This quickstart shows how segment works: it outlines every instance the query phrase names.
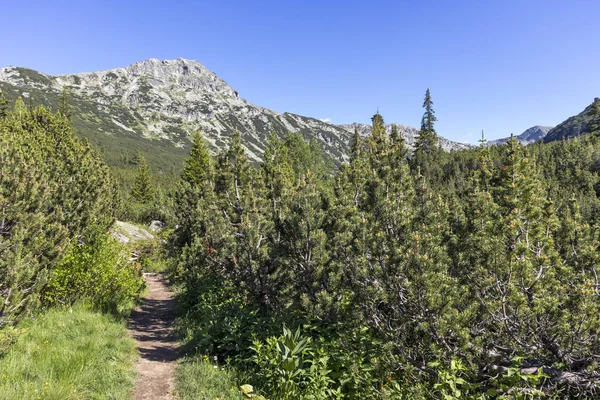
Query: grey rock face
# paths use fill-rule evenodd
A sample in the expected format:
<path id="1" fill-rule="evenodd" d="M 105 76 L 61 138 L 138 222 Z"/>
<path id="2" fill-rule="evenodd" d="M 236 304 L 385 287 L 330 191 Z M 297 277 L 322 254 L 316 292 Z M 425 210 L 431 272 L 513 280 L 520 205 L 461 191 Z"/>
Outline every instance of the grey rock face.
<path id="1" fill-rule="evenodd" d="M 146 230 L 138 227 L 132 224 L 121 221 L 116 221 L 115 225 L 113 228 L 113 236 L 118 240 L 123 243 L 127 243 L 131 241 L 141 241 L 150 240 L 154 239 L 154 236 Z"/>

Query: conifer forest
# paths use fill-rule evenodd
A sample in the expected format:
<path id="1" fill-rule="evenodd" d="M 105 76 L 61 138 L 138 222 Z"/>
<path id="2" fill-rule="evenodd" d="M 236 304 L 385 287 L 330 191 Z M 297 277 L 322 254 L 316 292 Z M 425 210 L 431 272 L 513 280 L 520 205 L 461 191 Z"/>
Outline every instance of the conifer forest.
<path id="1" fill-rule="evenodd" d="M 175 174 L 159 173 L 140 151 L 133 156 L 128 165 L 107 165 L 102 152 L 74 133 L 72 121 L 77 115 L 67 92 L 54 107 L 4 99 L 0 102 L 0 388 L 7 398 L 127 398 L 134 377 L 130 374 L 134 351 L 120 326 L 144 293 L 143 272 L 159 272 L 169 280 L 177 301 L 174 331 L 181 343 L 176 392 L 180 398 L 333 399 L 534 399 L 599 398 L 600 390 L 600 99 L 590 106 L 584 130 L 579 136 L 525 146 L 513 137 L 504 144 L 488 146 L 483 132 L 480 145 L 450 153 L 439 148 L 433 94 L 426 90 L 421 127 L 413 151 L 396 125 L 388 132 L 382 115 L 375 113 L 368 136 L 355 131 L 342 162 L 325 154 L 319 144 L 297 133 L 270 134 L 261 162 L 248 158 L 242 131 L 234 133 L 222 149 L 214 153 L 200 130 L 194 131 L 190 153 Z M 98 327 L 97 335 L 114 334 L 121 352 L 103 361 L 112 344 L 87 357 L 103 365 L 115 362 L 124 372 L 101 379 L 94 390 L 84 382 L 54 390 L 51 384 L 36 383 L 33 372 L 17 368 L 26 351 L 22 341 L 34 340 L 38 322 L 66 324 L 56 310 L 70 310 L 74 326 Z M 114 239 L 117 219 L 144 226 L 157 219 L 164 227 L 152 242 L 123 244 Z M 196 379 L 205 390 L 218 379 L 221 385 L 203 397 L 192 385 Z M 93 392 L 104 385 L 121 392 Z M 62 367 L 49 367 L 58 377 Z"/>

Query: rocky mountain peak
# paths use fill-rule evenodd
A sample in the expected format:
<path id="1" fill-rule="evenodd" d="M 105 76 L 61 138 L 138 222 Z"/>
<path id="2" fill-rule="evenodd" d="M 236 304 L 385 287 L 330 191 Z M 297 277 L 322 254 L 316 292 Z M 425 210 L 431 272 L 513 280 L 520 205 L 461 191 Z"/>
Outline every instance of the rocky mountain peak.
<path id="1" fill-rule="evenodd" d="M 546 136 L 553 128 L 552 126 L 544 126 L 536 125 L 526 130 L 522 133 L 514 137 L 520 142 L 525 145 L 531 144 L 544 139 Z M 493 140 L 487 141 L 487 146 L 498 145 L 508 142 L 510 140 L 510 136 L 504 138 Z"/>
<path id="2" fill-rule="evenodd" d="M 253 104 L 240 97 L 236 91 L 214 73 L 196 61 L 181 58 L 174 60 L 151 59 L 136 62 L 126 67 L 95 72 L 50 76 L 26 68 L 8 67 L 0 70 L 0 89 L 8 91 L 14 99 L 18 96 L 30 97 L 39 104 L 57 106 L 62 90 L 67 88 L 73 101 L 76 128 L 85 136 L 108 147 L 112 146 L 106 136 L 114 136 L 130 143 L 137 137 L 141 146 L 160 146 L 160 152 L 173 146 L 172 156 L 181 154 L 184 148 L 189 146 L 191 133 L 199 129 L 214 152 L 225 147 L 228 140 L 234 131 L 241 132 L 249 158 L 257 162 L 261 159 L 269 136 L 273 132 L 281 136 L 289 132 L 301 134 L 306 140 L 316 140 L 327 154 L 339 161 L 347 160 L 347 152 L 355 125 L 334 125 L 317 119 L 289 113 L 279 113 Z M 461 149 L 467 146 L 440 138 L 440 144 L 447 150 Z M 399 125 L 409 145 L 413 142 L 416 129 Z M 365 125 L 359 127 L 365 135 L 371 127 Z"/>

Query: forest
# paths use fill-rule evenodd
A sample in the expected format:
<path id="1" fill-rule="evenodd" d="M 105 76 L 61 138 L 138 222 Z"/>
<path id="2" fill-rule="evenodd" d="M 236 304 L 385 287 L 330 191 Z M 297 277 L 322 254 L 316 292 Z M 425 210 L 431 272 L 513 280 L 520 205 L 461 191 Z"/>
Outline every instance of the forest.
<path id="1" fill-rule="evenodd" d="M 432 98 L 427 90 L 420 133 L 414 152 L 410 152 L 397 128 L 387 135 L 382 114 L 374 114 L 370 136 L 354 135 L 347 164 L 336 165 L 314 144 L 293 133 L 280 137 L 272 134 L 260 166 L 249 161 L 238 133 L 218 155 L 211 155 L 200 131 L 194 134 L 192 147 L 176 184 L 152 172 L 142 154 L 132 161 L 137 170 L 124 185 L 105 164 L 100 153 L 73 133 L 67 104 L 54 111 L 17 102 L 11 111 L 5 101 L 0 106 L 0 368 L 17 341 L 19 326 L 41 311 L 72 307 L 79 313 L 91 308 L 112 316 L 127 313 L 143 290 L 140 265 L 130 262 L 109 233 L 116 218 L 145 223 L 158 218 L 167 224 L 163 239 L 149 257 L 160 262 L 178 292 L 177 332 L 189 357 L 210 359 L 226 369 L 235 391 L 219 398 L 318 399 L 510 399 L 595 397 L 600 389 L 600 286 L 598 275 L 600 236 L 600 105 L 584 136 L 524 147 L 513 138 L 504 145 L 487 147 L 482 133 L 481 147 L 448 153 L 438 149 Z"/>

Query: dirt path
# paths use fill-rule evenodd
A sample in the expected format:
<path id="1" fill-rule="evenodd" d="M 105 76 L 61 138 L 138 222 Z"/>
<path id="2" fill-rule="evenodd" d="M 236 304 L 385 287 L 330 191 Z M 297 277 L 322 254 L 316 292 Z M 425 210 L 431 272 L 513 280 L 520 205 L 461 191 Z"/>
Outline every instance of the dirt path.
<path id="1" fill-rule="evenodd" d="M 175 301 L 173 297 L 173 293 L 169 290 L 161 276 L 157 274 L 143 274 L 150 293 L 144 298 L 142 303 L 133 313 L 130 319 L 130 335 L 136 340 L 140 354 L 140 358 L 136 365 L 138 376 L 134 398 L 136 400 L 151 400 L 172 399 L 171 393 L 174 383 L 174 371 L 178 353 L 178 344 L 172 330 Z"/>

